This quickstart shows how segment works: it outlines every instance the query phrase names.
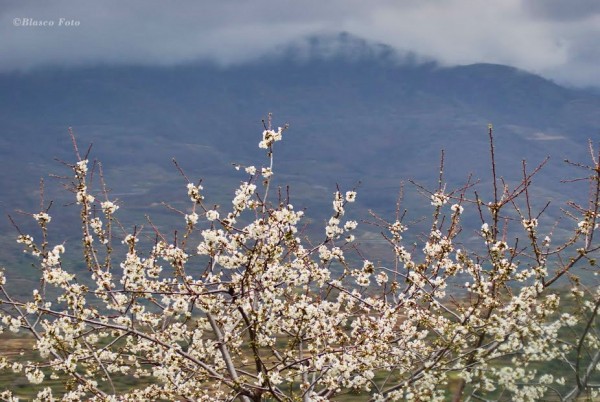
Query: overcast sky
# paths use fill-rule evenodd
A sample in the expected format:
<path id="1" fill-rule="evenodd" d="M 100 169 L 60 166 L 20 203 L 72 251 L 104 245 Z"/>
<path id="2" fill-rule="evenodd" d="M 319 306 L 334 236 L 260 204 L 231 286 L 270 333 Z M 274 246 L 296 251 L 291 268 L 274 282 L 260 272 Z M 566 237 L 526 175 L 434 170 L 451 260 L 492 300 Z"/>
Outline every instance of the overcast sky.
<path id="1" fill-rule="evenodd" d="M 580 86 L 600 86 L 600 0 L 273 0 L 104 0 L 100 1 L 84 0 L 0 0 L 0 71 L 22 70 L 46 65 L 125 64 L 169 65 L 208 59 L 222 64 L 239 63 L 276 52 L 290 43 L 301 43 L 304 38 L 314 35 L 329 35 L 346 32 L 376 43 L 388 44 L 400 52 L 413 52 L 447 65 L 483 62 L 507 64 L 540 74 L 559 82 Z M 54 24 L 46 27 L 34 26 L 41 23 Z"/>

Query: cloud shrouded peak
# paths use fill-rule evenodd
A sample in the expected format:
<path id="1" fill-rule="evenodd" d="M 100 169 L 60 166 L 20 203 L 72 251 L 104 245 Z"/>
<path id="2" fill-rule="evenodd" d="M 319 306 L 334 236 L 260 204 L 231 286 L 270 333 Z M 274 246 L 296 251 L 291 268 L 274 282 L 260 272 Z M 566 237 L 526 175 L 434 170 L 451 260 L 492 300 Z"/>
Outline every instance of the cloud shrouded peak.
<path id="1" fill-rule="evenodd" d="M 557 0 L 508 0 L 500 2 L 485 2 L 473 0 L 376 1 L 341 0 L 265 1 L 220 0 L 167 2 L 155 0 L 84 2 L 72 0 L 57 0 L 52 2 L 36 1 L 31 2 L 11 1 L 0 4 L 0 71 L 24 70 L 51 65 L 68 66 L 107 64 L 171 65 L 199 61 L 210 61 L 225 65 L 260 59 L 264 55 L 281 53 L 290 46 L 302 54 L 310 37 L 337 37 L 338 41 L 322 41 L 319 51 L 326 55 L 331 52 L 352 50 L 347 43 L 340 47 L 339 32 L 345 32 L 370 44 L 384 44 L 401 55 L 412 54 L 447 65 L 483 62 L 512 65 L 568 84 L 600 86 L 600 79 L 597 67 L 600 61 L 600 5 L 596 0 L 565 2 Z"/>

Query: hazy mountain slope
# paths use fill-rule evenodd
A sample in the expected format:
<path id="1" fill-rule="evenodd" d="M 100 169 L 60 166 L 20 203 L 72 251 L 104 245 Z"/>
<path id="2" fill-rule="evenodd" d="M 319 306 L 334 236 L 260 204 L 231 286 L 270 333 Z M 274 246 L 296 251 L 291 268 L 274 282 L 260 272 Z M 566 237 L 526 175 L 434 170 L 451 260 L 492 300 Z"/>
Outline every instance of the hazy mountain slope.
<path id="1" fill-rule="evenodd" d="M 570 174 L 561 160 L 585 158 L 588 138 L 597 139 L 600 122 L 600 96 L 591 92 L 567 89 L 539 77 L 505 66 L 482 64 L 444 69 L 434 64 L 396 64 L 386 56 L 372 56 L 349 59 L 345 57 L 296 61 L 274 58 L 253 64 L 222 68 L 206 65 L 165 68 L 132 67 L 122 68 L 101 67 L 72 70 L 46 70 L 29 73 L 0 75 L 0 207 L 4 213 L 18 208 L 36 210 L 38 178 L 52 172 L 66 172 L 53 159 L 73 160 L 66 128 L 72 125 L 82 145 L 94 142 L 93 155 L 104 162 L 107 178 L 116 196 L 131 207 L 120 212 L 141 217 L 146 213 L 161 215 L 164 210 L 152 203 L 158 201 L 185 200 L 185 184 L 169 161 L 175 156 L 192 178 L 204 177 L 208 193 L 216 203 L 225 203 L 242 176 L 229 163 L 261 164 L 263 153 L 257 147 L 262 129 L 260 118 L 273 111 L 275 124 L 290 123 L 290 128 L 277 151 L 276 168 L 282 183 L 291 183 L 294 203 L 309 208 L 309 215 L 320 219 L 328 213 L 329 199 L 338 182 L 346 188 L 361 180 L 359 210 L 392 211 L 401 180 L 413 178 L 426 184 L 436 182 L 440 149 L 445 149 L 448 180 L 457 185 L 471 172 L 484 181 L 489 179 L 487 123 L 494 123 L 500 167 L 507 178 L 519 177 L 521 159 L 527 158 L 532 166 L 549 154 L 553 158 L 538 181 L 543 197 L 559 199 L 569 195 L 557 182 Z M 4 220 L 0 225 L 1 243 L 12 242 L 15 233 Z M 58 196 L 48 189 L 47 198 Z M 55 213 L 63 209 L 58 202 Z"/>

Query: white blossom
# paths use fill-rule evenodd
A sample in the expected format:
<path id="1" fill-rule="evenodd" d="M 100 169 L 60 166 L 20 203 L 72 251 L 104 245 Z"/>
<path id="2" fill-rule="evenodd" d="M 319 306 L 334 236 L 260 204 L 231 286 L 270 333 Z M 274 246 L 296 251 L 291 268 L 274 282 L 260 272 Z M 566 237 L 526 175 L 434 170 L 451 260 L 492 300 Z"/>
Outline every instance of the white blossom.
<path id="1" fill-rule="evenodd" d="M 113 215 L 119 208 L 119 206 L 110 201 L 105 201 L 101 203 L 101 205 L 102 211 L 107 215 Z"/>
<path id="2" fill-rule="evenodd" d="M 431 195 L 431 205 L 435 206 L 436 207 L 440 207 L 448 202 L 449 199 L 447 195 L 440 191 L 435 193 Z"/>
<path id="3" fill-rule="evenodd" d="M 265 179 L 269 178 L 273 175 L 273 171 L 268 167 L 263 167 L 261 170 L 261 174 Z"/>
<path id="4" fill-rule="evenodd" d="M 41 225 L 43 225 L 48 223 L 51 221 L 51 217 L 45 212 L 41 212 L 37 214 L 35 214 L 33 215 L 34 219 Z"/>
<path id="5" fill-rule="evenodd" d="M 217 211 L 213 210 L 210 210 L 206 212 L 206 217 L 208 221 L 212 221 L 220 219 L 219 218 L 219 214 Z"/>
<path id="6" fill-rule="evenodd" d="M 506 190 L 492 206 L 499 209 L 497 217 L 464 190 L 460 202 L 443 209 L 451 197 L 440 190 L 431 196 L 430 221 L 402 213 L 398 204 L 392 217 L 374 212 L 364 226 L 345 218 L 346 208 L 356 200 L 356 191 L 334 191 L 331 215 L 321 221 L 316 237 L 303 211 L 290 203 L 294 192 L 269 194 L 267 184 L 257 189 L 254 165 L 244 169 L 250 176 L 236 188 L 230 206 L 207 209 L 200 184 L 187 184 L 187 197 L 195 204 L 176 228 L 149 219 L 124 237 L 123 245 L 96 247 L 96 243 L 123 234 L 112 216 L 119 207 L 110 200 L 100 203 L 104 215 L 97 214 L 85 159 L 74 165 L 75 200 L 81 204 L 80 265 L 44 227 L 51 219 L 45 211 L 33 215 L 40 236 L 37 242 L 20 227 L 17 241 L 27 251 L 26 259 L 40 271 L 40 287 L 21 299 L 10 296 L 12 267 L 0 271 L 0 332 L 33 332 L 22 344 L 35 350 L 35 362 L 27 361 L 29 352 L 17 357 L 0 354 L 0 368 L 35 385 L 48 380 L 68 384 L 68 389 L 39 386 L 36 400 L 199 400 L 271 399 L 324 401 L 352 394 L 358 399 L 383 400 L 444 401 L 451 392 L 458 399 L 540 400 L 555 395 L 551 389 L 580 391 L 574 377 L 560 377 L 549 369 L 565 363 L 581 365 L 581 374 L 598 369 L 596 360 L 577 356 L 592 356 L 600 347 L 597 331 L 581 332 L 596 312 L 600 289 L 590 275 L 577 279 L 583 264 L 586 271 L 596 269 L 595 204 L 573 204 L 567 215 L 579 223 L 565 236 L 558 222 L 551 249 L 549 235 L 537 246 L 538 219 L 524 219 L 520 207 L 525 194 Z M 274 162 L 273 144 L 281 139 L 283 128 L 265 130 L 259 147 L 268 149 L 268 162 Z M 479 230 L 470 222 L 455 223 L 469 207 L 485 221 Z M 0 391 L 0 400 L 17 400 L 20 389 Z M 566 292 L 557 284 L 568 276 L 573 288 Z M 581 395 L 594 395 L 590 383 L 585 383 Z M 270 178 L 271 168 L 260 168 L 262 178 Z M 366 247 L 352 243 L 358 238 L 365 239 Z M 119 378 L 116 391 L 109 384 Z M 453 387 L 462 379 L 466 387 Z M 379 231 L 380 241 L 370 240 Z"/>
<path id="7" fill-rule="evenodd" d="M 199 217 L 197 213 L 193 212 L 193 213 L 185 215 L 185 220 L 187 224 L 192 226 L 198 223 L 198 221 Z"/>
<path id="8" fill-rule="evenodd" d="M 464 207 L 458 204 L 454 204 L 451 206 L 451 210 L 456 213 L 460 215 L 461 214 L 464 212 Z"/>
<path id="9" fill-rule="evenodd" d="M 188 195 L 191 201 L 197 203 L 201 203 L 204 198 L 201 194 L 201 190 L 203 190 L 203 188 L 200 184 L 196 185 L 192 183 L 188 183 L 187 185 Z"/>

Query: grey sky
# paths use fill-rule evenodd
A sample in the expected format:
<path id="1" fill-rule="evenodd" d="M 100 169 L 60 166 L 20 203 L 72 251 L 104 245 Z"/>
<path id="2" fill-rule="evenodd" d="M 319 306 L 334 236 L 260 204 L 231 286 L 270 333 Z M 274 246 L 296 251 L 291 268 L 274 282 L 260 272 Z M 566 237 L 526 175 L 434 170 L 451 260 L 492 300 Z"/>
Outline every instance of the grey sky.
<path id="1" fill-rule="evenodd" d="M 566 83 L 583 86 L 600 84 L 600 0 L 373 0 L 126 0 L 42 0 L 36 1 L 0 0 L 0 71 L 22 70 L 45 65 L 122 64 L 134 63 L 168 65 L 198 60 L 211 60 L 223 64 L 244 62 L 281 49 L 291 42 L 300 43 L 308 36 L 347 32 L 375 43 L 384 43 L 402 52 L 409 51 L 448 65 L 486 62 L 512 65 Z M 41 27 L 32 25 L 49 20 L 54 26 Z M 79 22 L 79 26 L 65 26 L 71 19 Z"/>

